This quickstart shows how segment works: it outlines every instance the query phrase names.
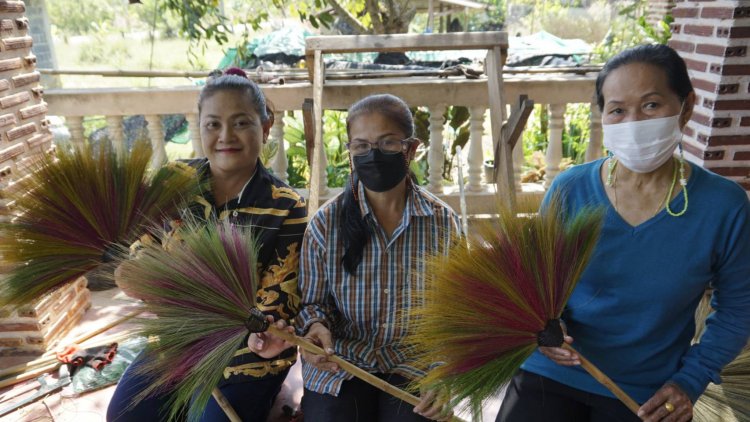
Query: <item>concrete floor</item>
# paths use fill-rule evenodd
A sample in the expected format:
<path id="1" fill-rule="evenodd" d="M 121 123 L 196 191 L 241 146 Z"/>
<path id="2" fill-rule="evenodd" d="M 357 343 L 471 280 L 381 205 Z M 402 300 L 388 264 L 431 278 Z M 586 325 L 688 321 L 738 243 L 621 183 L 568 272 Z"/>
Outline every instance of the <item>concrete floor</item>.
<path id="1" fill-rule="evenodd" d="M 44 421 L 65 422 L 104 422 L 107 407 L 115 388 L 112 386 L 78 396 L 74 396 L 64 389 L 35 402 L 1 418 L 0 422 L 40 422 Z M 92 305 L 76 328 L 66 337 L 67 341 L 94 330 L 132 312 L 138 304 L 118 289 L 92 292 Z M 302 382 L 299 362 L 292 368 L 278 397 L 272 414 L 268 422 L 281 422 L 288 421 L 281 408 L 285 405 L 297 410 L 302 394 Z M 32 393 L 21 391 L 39 385 L 34 379 L 5 389 L 0 390 L 0 409 L 20 400 Z M 490 401 L 483 412 L 483 421 L 493 421 L 500 404 L 500 399 Z M 134 327 L 132 323 L 123 323 L 100 335 L 96 339 L 125 333 Z M 0 358 L 0 368 L 5 368 L 31 360 L 31 357 Z M 464 420 L 471 420 L 467 414 L 461 414 Z M 56 375 L 52 374 L 48 379 L 54 379 Z M 64 339 L 61 344 L 67 344 Z"/>

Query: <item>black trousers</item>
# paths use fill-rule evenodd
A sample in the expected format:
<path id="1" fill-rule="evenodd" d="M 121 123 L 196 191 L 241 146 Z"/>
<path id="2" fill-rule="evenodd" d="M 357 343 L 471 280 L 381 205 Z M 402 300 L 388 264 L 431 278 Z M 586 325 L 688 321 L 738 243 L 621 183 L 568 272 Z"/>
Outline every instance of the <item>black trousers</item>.
<path id="1" fill-rule="evenodd" d="M 343 382 L 338 396 L 315 393 L 305 388 L 302 400 L 302 407 L 305 422 L 424 422 L 429 420 L 413 412 L 413 406 L 390 395 L 356 378 Z M 404 377 L 393 374 L 376 374 L 375 375 L 398 387 L 404 387 L 409 381 Z"/>
<path id="2" fill-rule="evenodd" d="M 188 416 L 186 411 L 179 419 L 169 421 L 165 412 L 170 397 L 169 393 L 150 397 L 137 402 L 133 399 L 150 384 L 150 377 L 136 373 L 138 367 L 148 358 L 142 352 L 126 370 L 119 382 L 107 409 L 106 421 L 111 422 L 184 422 Z M 231 384 L 220 387 L 221 391 L 244 422 L 265 422 L 269 413 L 274 401 L 280 390 L 288 370 L 278 375 L 245 383 Z M 199 420 L 202 422 L 229 422 L 228 418 L 212 396 Z"/>
<path id="3" fill-rule="evenodd" d="M 520 370 L 512 379 L 506 391 L 496 422 L 640 422 L 639 418 L 617 399 L 585 392 L 536 374 Z"/>

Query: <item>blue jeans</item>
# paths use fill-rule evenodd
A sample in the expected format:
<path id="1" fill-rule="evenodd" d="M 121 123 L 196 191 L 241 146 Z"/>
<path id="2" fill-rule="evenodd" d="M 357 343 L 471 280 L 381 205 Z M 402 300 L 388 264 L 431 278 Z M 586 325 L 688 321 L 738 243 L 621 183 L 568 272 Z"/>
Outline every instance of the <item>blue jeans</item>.
<path id="1" fill-rule="evenodd" d="M 106 421 L 111 422 L 118 422 L 167 421 L 167 411 L 165 405 L 169 399 L 169 393 L 159 396 L 151 396 L 131 406 L 134 397 L 144 389 L 150 382 L 149 377 L 136 373 L 136 368 L 146 359 L 142 353 L 127 369 L 120 380 L 108 407 Z M 280 390 L 288 370 L 280 374 L 247 382 L 222 386 L 220 390 L 244 422 L 264 422 L 268 416 L 274 401 Z M 230 420 L 212 397 L 200 418 L 200 422 L 221 422 Z M 187 420 L 187 408 L 175 422 Z"/>

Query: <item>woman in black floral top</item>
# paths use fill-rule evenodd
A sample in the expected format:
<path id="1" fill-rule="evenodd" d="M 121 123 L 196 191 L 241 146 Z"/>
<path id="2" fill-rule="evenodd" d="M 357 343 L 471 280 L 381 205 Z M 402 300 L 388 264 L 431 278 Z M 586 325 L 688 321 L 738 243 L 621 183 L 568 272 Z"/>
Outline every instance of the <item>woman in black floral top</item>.
<path id="1" fill-rule="evenodd" d="M 267 140 L 274 119 L 259 88 L 240 71 L 235 70 L 209 80 L 199 97 L 199 110 L 202 144 L 206 157 L 189 161 L 187 166 L 211 188 L 195 198 L 189 207 L 190 213 L 199 218 L 229 219 L 232 223 L 254 228 L 260 247 L 258 260 L 260 281 L 256 299 L 259 309 L 285 326 L 296 315 L 299 305 L 297 282 L 301 241 L 307 222 L 306 205 L 304 199 L 288 186 L 265 169 L 258 158 L 262 147 Z M 244 421 L 264 421 L 290 367 L 296 361 L 296 350 L 277 338 L 264 334 L 253 334 L 248 339 L 247 346 L 238 350 L 231 364 L 223 370 L 224 376 L 220 389 Z M 149 380 L 129 369 L 122 378 L 110 404 L 107 416 L 108 421 L 159 421 L 161 408 L 169 396 L 152 397 L 129 407 L 133 398 Z M 206 421 L 228 420 L 212 398 L 200 420 Z M 160 241 L 165 248 L 180 238 L 180 221 L 170 221 L 170 233 Z M 137 249 L 138 243 L 155 242 L 153 237 L 145 235 L 133 247 Z"/>

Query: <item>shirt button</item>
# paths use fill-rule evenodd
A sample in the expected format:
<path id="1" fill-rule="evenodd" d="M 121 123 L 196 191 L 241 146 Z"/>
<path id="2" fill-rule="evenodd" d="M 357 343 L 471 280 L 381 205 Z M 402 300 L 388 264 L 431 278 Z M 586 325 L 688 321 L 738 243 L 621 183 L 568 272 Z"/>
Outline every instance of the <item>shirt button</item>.
<path id="1" fill-rule="evenodd" d="M 389 294 L 390 290 L 387 288 L 382 291 L 386 294 Z"/>

